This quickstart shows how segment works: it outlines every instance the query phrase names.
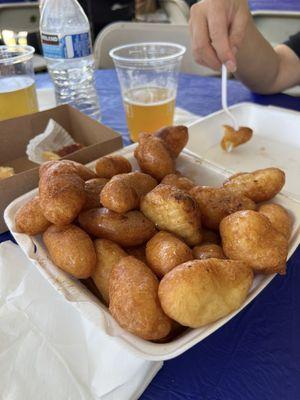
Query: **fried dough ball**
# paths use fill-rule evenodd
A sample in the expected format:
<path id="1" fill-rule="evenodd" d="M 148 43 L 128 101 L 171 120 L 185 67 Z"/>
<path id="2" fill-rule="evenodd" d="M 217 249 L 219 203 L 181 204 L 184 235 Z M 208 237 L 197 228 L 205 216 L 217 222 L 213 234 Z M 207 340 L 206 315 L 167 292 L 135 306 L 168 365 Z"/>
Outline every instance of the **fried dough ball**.
<path id="1" fill-rule="evenodd" d="M 152 176 L 159 181 L 167 175 L 175 172 L 175 161 L 172 157 L 169 151 L 165 145 L 162 139 L 161 139 L 153 135 L 143 134 L 139 136 L 139 143 L 134 152 L 134 155 L 138 163 L 141 170 L 146 173 Z"/>
<path id="2" fill-rule="evenodd" d="M 168 232 L 160 231 L 155 235 L 147 242 L 146 249 L 146 254 L 147 264 L 153 271 L 158 277 L 162 277 L 171 270 L 178 265 L 190 260 L 193 259 L 192 251 L 184 242 L 174 235 Z"/>
<path id="3" fill-rule="evenodd" d="M 40 205 L 47 220 L 48 220 L 54 224 L 61 226 L 70 224 L 77 216 L 83 207 L 86 201 L 86 194 L 84 188 L 84 180 L 77 175 L 73 174 L 67 174 L 51 175 L 51 167 L 42 174 L 39 183 L 39 193 Z"/>
<path id="4" fill-rule="evenodd" d="M 225 150 L 229 152 L 234 148 L 249 141 L 252 138 L 253 130 L 247 127 L 239 127 L 238 131 L 235 131 L 233 127 L 226 125 L 224 125 L 224 136 L 221 142 L 221 147 Z"/>
<path id="5" fill-rule="evenodd" d="M 165 176 L 161 182 L 163 184 L 169 185 L 177 188 L 184 191 L 189 192 L 195 185 L 190 179 L 186 177 L 179 174 L 170 174 Z"/>
<path id="6" fill-rule="evenodd" d="M 205 243 L 207 244 L 202 244 L 193 248 L 193 255 L 195 259 L 198 259 L 202 260 L 212 258 L 220 259 L 224 259 L 226 258 L 223 252 L 223 251 L 222 247 L 216 244 L 212 243 Z"/>
<path id="7" fill-rule="evenodd" d="M 111 155 L 109 156 L 105 156 L 100 158 L 96 161 L 95 170 L 98 177 L 105 178 L 109 179 L 118 174 L 128 173 L 132 171 L 132 167 L 130 163 L 125 157 L 117 155 Z"/>
<path id="8" fill-rule="evenodd" d="M 241 261 L 223 260 L 211 258 L 206 260 L 197 260 L 189 261 L 176 267 L 163 277 L 159 285 L 159 289 L 158 293 L 162 308 L 168 316 L 181 324 L 193 328 L 197 328 L 213 322 L 229 314 L 240 307 L 246 298 L 253 281 L 253 273 L 246 263 Z"/>
<path id="9" fill-rule="evenodd" d="M 96 208 L 101 206 L 100 201 L 100 194 L 103 188 L 108 181 L 108 179 L 104 178 L 95 178 L 85 182 L 85 186 L 84 187 L 86 195 L 86 200 L 85 204 L 83 208 L 85 210 L 93 208 Z"/>
<path id="10" fill-rule="evenodd" d="M 281 170 L 277 168 L 265 168 L 249 173 L 239 173 L 232 176 L 226 181 L 224 182 L 223 186 L 228 189 L 236 191 L 248 197 L 257 203 L 258 202 L 266 201 L 271 199 L 280 192 L 285 183 L 285 173 Z"/>
<path id="11" fill-rule="evenodd" d="M 191 196 L 197 201 L 201 214 L 201 218 L 203 225 L 212 230 L 218 230 L 221 220 L 228 215 L 237 211 L 247 209 L 256 209 L 256 204 L 251 199 L 241 194 L 233 192 L 224 188 L 217 188 L 202 186 L 195 186 L 190 192 Z"/>
<path id="12" fill-rule="evenodd" d="M 178 156 L 188 141 L 188 131 L 186 127 L 182 126 L 176 126 L 172 127 L 165 127 L 154 134 L 142 133 L 139 136 L 139 143 L 135 150 L 134 155 L 142 171 L 149 174 L 158 180 L 162 180 L 166 175 L 175 173 L 175 160 Z"/>
<path id="13" fill-rule="evenodd" d="M 156 132 L 155 136 L 163 140 L 169 151 L 171 155 L 174 159 L 178 157 L 181 152 L 186 145 L 188 141 L 188 131 L 187 127 L 178 125 L 179 126 L 173 126 L 165 127 Z"/>
<path id="14" fill-rule="evenodd" d="M 171 330 L 167 336 L 161 339 L 155 340 L 156 343 L 168 343 L 170 342 L 181 334 L 188 329 L 187 328 L 187 327 L 181 325 L 175 321 L 173 320 L 171 320 Z"/>
<path id="15" fill-rule="evenodd" d="M 86 232 L 74 225 L 69 225 L 60 227 L 52 225 L 43 233 L 43 240 L 53 262 L 64 271 L 79 279 L 84 279 L 90 277 L 94 270 L 96 263 L 96 252 L 92 241 Z"/>
<path id="16" fill-rule="evenodd" d="M 127 256 L 127 253 L 117 244 L 109 240 L 103 239 L 98 239 L 94 241 L 94 244 L 96 252 L 97 260 L 95 269 L 91 277 L 106 303 L 107 305 L 109 302 L 109 277 L 112 269 L 122 258 Z"/>
<path id="17" fill-rule="evenodd" d="M 36 196 L 30 200 L 26 203 L 18 210 L 16 214 L 15 219 L 16 230 L 21 233 L 25 233 L 28 235 L 34 236 L 45 231 L 50 225 L 50 223 L 45 217 L 40 206 L 39 198 L 40 197 Z"/>
<path id="18" fill-rule="evenodd" d="M 250 210 L 245 211 L 240 211 L 230 215 L 223 219 L 220 225 L 220 232 L 223 246 L 223 250 L 226 256 L 231 259 L 245 261 L 256 272 L 265 274 L 278 272 L 285 273 L 285 265 L 288 252 L 288 242 L 284 235 L 274 229 L 269 219 L 261 213 Z"/>
<path id="19" fill-rule="evenodd" d="M 130 172 L 132 173 L 120 174 L 115 176 L 106 184 L 101 193 L 100 197 L 100 201 L 103 206 L 113 211 L 120 213 L 124 213 L 133 209 L 139 208 L 140 201 L 141 197 L 153 189 L 157 185 L 157 181 L 150 175 L 139 172 Z"/>
<path id="20" fill-rule="evenodd" d="M 173 233 L 181 238 L 189 245 L 195 245 L 201 242 L 202 237 L 201 232 L 201 220 L 199 208 L 195 200 L 188 194 L 174 187 L 168 185 L 160 184 L 142 198 L 140 207 L 142 212 L 161 230 L 165 230 Z"/>
<path id="21" fill-rule="evenodd" d="M 124 329 L 146 340 L 154 340 L 162 338 L 168 335 L 171 329 L 171 321 L 162 311 L 158 298 L 158 280 L 150 269 L 142 262 L 133 257 L 129 256 L 122 259 L 111 271 L 109 283 L 109 309 L 112 315 Z"/>
<path id="22" fill-rule="evenodd" d="M 217 245 L 221 243 L 221 239 L 218 233 L 214 231 L 206 229 L 202 229 L 202 235 L 203 237 L 202 242 L 208 244 L 212 243 Z"/>
<path id="23" fill-rule="evenodd" d="M 96 174 L 91 170 L 87 167 L 77 162 L 69 160 L 59 160 L 55 161 L 49 161 L 42 164 L 39 169 L 39 173 L 40 177 L 47 171 L 51 170 L 51 175 L 70 174 L 74 174 L 78 176 L 85 181 L 90 179 L 97 178 Z"/>
<path id="24" fill-rule="evenodd" d="M 85 211 L 80 214 L 78 219 L 81 227 L 90 234 L 96 237 L 111 240 L 126 248 L 127 247 L 137 246 L 149 240 L 156 232 L 154 224 L 139 211 L 130 211 L 124 214 L 119 214 L 104 208 L 98 208 Z"/>
<path id="25" fill-rule="evenodd" d="M 95 173 L 83 165 L 69 160 L 63 160 L 59 161 L 51 161 L 44 164 L 40 167 L 40 175 L 39 190 L 40 204 L 44 214 L 47 219 L 54 224 L 61 226 L 70 224 L 77 216 L 86 203 L 86 194 L 84 186 L 84 181 L 92 179 L 96 177 Z"/>
<path id="26" fill-rule="evenodd" d="M 281 233 L 288 239 L 290 238 L 292 230 L 292 220 L 289 214 L 285 208 L 280 205 L 276 204 L 264 204 L 259 207 L 258 211 L 268 217 L 274 229 Z"/>
<path id="27" fill-rule="evenodd" d="M 139 246 L 127 248 L 126 251 L 128 254 L 128 255 L 132 256 L 145 263 L 146 264 L 147 264 L 146 253 L 146 248 L 145 244 Z"/>

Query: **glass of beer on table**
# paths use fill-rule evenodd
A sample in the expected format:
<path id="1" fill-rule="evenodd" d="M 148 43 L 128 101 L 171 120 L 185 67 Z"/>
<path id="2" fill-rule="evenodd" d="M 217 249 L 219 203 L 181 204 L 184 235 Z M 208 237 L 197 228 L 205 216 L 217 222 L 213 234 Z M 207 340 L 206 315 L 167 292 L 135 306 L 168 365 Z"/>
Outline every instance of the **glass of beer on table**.
<path id="1" fill-rule="evenodd" d="M 132 140 L 137 141 L 140 132 L 153 133 L 162 127 L 172 125 L 174 116 L 175 103 L 180 65 L 183 56 L 185 52 L 185 47 L 174 43 L 147 42 L 126 45 L 115 48 L 110 51 L 110 55 L 114 62 L 117 72 L 121 88 L 122 96 L 125 109 L 128 129 Z"/>
<path id="2" fill-rule="evenodd" d="M 32 59 L 34 51 L 34 48 L 30 46 L 14 45 L 9 46 L 0 46 L 0 121 L 2 120 L 37 112 L 38 108 L 34 76 L 33 64 Z"/>

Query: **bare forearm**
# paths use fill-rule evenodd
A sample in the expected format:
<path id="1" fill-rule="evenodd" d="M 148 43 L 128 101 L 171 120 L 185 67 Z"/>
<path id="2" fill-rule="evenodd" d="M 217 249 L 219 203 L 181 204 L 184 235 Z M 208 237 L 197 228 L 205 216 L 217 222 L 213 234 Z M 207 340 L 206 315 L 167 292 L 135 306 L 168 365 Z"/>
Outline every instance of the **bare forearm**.
<path id="1" fill-rule="evenodd" d="M 252 90 L 257 92 L 266 94 L 274 91 L 273 89 L 279 73 L 280 65 L 280 58 L 273 48 L 260 33 L 251 19 L 248 24 L 243 42 L 237 54 L 237 70 L 235 74 L 236 77 Z"/>
<path id="2" fill-rule="evenodd" d="M 279 92 L 300 83 L 300 58 L 288 45 L 278 45 L 274 50 L 256 27 L 249 11 L 247 0 L 203 0 L 192 6 L 191 11 L 190 25 L 193 53 L 196 61 L 200 64 L 218 70 L 223 63 L 230 72 L 234 73 L 236 77 L 252 90 L 260 93 L 267 94 Z"/>

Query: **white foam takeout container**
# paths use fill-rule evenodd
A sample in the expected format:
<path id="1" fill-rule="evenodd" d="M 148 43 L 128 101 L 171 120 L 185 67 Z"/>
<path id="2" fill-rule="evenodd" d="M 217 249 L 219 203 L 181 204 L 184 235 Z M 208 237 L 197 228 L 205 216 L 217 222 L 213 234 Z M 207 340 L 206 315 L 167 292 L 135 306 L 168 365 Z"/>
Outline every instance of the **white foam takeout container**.
<path id="1" fill-rule="evenodd" d="M 272 106 L 264 106 L 245 102 L 230 107 L 240 126 L 246 126 L 253 129 L 253 136 L 250 141 L 236 148 L 230 153 L 223 151 L 219 144 L 223 135 L 223 130 L 222 125 L 226 124 L 231 125 L 231 122 L 223 110 L 211 114 L 194 122 L 189 125 L 189 140 L 187 148 L 215 165 L 228 170 L 234 173 L 244 171 L 252 171 L 261 168 L 275 166 L 285 171 L 286 177 L 286 183 L 283 190 L 291 197 L 300 201 L 300 112 Z"/>
<path id="2" fill-rule="evenodd" d="M 104 305 L 77 280 L 65 273 L 53 264 L 49 258 L 40 236 L 32 237 L 15 232 L 14 218 L 17 210 L 37 193 L 37 188 L 12 202 L 5 211 L 5 221 L 16 240 L 27 256 L 44 276 L 63 297 L 75 307 L 82 315 L 93 323 L 97 329 L 104 331 L 109 335 L 114 336 L 126 347 L 145 359 L 152 360 L 166 360 L 177 356 L 201 341 L 227 322 L 239 312 L 262 291 L 275 275 L 264 276 L 257 275 L 245 302 L 238 310 L 219 320 L 202 328 L 187 330 L 171 342 L 162 344 L 154 343 L 143 340 L 127 332 L 118 326 Z M 231 174 L 229 171 L 218 167 L 185 149 L 177 160 L 177 168 L 185 175 L 202 185 L 218 186 Z M 289 249 L 289 257 L 292 255 L 299 243 L 300 215 L 300 204 L 284 194 L 276 195 L 274 201 L 289 209 L 293 217 L 293 231 Z M 137 165 L 133 156 L 134 144 L 115 153 L 125 155 L 136 169 Z"/>

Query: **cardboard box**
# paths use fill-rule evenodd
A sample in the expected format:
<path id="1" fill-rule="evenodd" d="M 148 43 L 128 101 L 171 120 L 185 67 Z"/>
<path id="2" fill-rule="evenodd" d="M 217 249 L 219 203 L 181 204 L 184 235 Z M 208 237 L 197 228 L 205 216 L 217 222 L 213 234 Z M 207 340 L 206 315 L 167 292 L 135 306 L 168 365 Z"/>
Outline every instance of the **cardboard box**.
<path id="1" fill-rule="evenodd" d="M 81 143 L 86 147 L 62 158 L 74 160 L 84 164 L 121 148 L 122 148 L 122 139 L 120 135 L 109 128 L 83 114 L 70 106 L 63 105 L 49 110 L 0 122 L 0 166 L 9 166 L 15 169 L 15 175 L 6 179 L 0 180 L 0 233 L 4 232 L 8 229 L 3 220 L 3 214 L 4 210 L 9 203 L 17 197 L 37 187 L 38 183 L 38 169 L 39 165 L 28 160 L 26 153 L 26 149 L 29 142 L 33 137 L 43 132 L 50 118 L 53 119 L 66 129 L 76 142 Z"/>

